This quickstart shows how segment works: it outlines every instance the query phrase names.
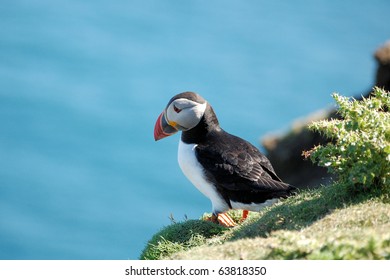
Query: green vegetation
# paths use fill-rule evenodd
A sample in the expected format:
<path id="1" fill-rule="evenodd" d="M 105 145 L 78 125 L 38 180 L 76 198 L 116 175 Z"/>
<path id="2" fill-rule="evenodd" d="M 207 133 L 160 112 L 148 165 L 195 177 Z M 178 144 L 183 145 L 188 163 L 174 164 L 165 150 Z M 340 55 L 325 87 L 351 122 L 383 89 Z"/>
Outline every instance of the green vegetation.
<path id="1" fill-rule="evenodd" d="M 173 224 L 164 228 L 152 237 L 147 246 L 141 254 L 140 259 L 154 260 L 163 258 L 168 256 L 175 252 L 187 250 L 193 247 L 207 243 L 207 239 L 220 234 L 227 230 L 227 229 L 219 225 L 207 221 L 199 220 L 191 220 L 177 223 L 173 221 Z"/>
<path id="2" fill-rule="evenodd" d="M 321 166 L 328 167 L 329 172 L 337 175 L 339 184 L 351 186 L 354 191 L 364 190 L 370 188 L 378 187 L 385 191 L 390 192 L 390 114 L 388 110 L 390 107 L 390 97 L 389 93 L 375 87 L 372 97 L 360 101 L 348 99 L 337 94 L 332 94 L 339 107 L 339 113 L 343 119 L 331 120 L 325 120 L 312 124 L 311 128 L 322 133 L 333 141 L 324 146 L 317 146 L 308 152 L 313 162 L 317 162 Z"/>
<path id="3" fill-rule="evenodd" d="M 141 256 L 142 259 L 318 259 L 390 259 L 390 226 L 389 155 L 390 123 L 388 110 L 390 106 L 388 94 L 376 88 L 373 97 L 362 101 L 351 100 L 335 95 L 343 120 L 323 121 L 312 125 L 313 128 L 332 138 L 332 143 L 322 147 L 316 147 L 308 153 L 320 165 L 329 167 L 330 171 L 338 176 L 333 184 L 313 190 L 303 190 L 293 197 L 283 200 L 257 213 L 251 212 L 247 220 L 233 229 L 226 229 L 203 220 L 191 220 L 173 224 L 164 228 L 151 239 Z M 230 211 L 231 216 L 238 221 L 241 211 Z"/>
<path id="4" fill-rule="evenodd" d="M 217 226 L 217 230 L 207 237 L 193 234 L 194 223 L 204 226 L 213 226 L 210 222 L 189 220 L 166 227 L 152 238 L 151 243 L 158 246 L 148 245 L 141 258 L 152 259 L 166 258 L 171 259 L 390 259 L 390 201 L 387 195 L 382 196 L 362 194 L 352 197 L 346 189 L 329 186 L 318 189 L 302 191 L 295 196 L 282 201 L 257 213 L 251 212 L 247 220 L 236 228 L 223 230 Z M 166 236 L 166 231 L 170 232 L 170 240 L 166 241 L 162 236 Z M 232 211 L 233 216 L 240 211 Z M 176 229 L 180 224 L 180 230 Z"/>

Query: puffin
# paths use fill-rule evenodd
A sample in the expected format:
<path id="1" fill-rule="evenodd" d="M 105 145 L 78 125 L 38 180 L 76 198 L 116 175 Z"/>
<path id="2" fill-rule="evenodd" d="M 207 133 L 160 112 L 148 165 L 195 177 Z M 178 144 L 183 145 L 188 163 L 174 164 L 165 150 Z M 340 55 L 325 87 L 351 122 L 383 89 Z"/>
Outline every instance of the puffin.
<path id="1" fill-rule="evenodd" d="M 178 149 L 178 162 L 182 171 L 192 184 L 211 201 L 212 209 L 211 221 L 227 227 L 232 227 L 237 225 L 226 212 L 231 209 L 242 209 L 242 221 L 246 219 L 249 211 L 260 211 L 265 205 L 269 205 L 281 198 L 285 198 L 295 193 L 295 187 L 282 181 L 276 174 L 273 167 L 267 157 L 248 141 L 228 133 L 221 128 L 216 115 L 211 105 L 199 94 L 192 92 L 183 92 L 172 97 L 163 111 L 158 117 L 154 129 L 154 139 L 157 141 L 181 131 L 181 136 Z"/>

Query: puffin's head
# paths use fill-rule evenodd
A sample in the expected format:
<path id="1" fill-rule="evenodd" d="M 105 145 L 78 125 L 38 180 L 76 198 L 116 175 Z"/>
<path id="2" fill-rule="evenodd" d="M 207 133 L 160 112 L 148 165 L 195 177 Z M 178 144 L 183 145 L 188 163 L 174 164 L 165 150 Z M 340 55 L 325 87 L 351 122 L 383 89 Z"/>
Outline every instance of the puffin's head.
<path id="1" fill-rule="evenodd" d="M 173 134 L 179 131 L 179 130 L 184 131 L 190 130 L 198 124 L 202 118 L 205 112 L 207 104 L 206 100 L 199 95 L 195 93 L 191 92 L 185 92 L 177 95 L 172 98 L 164 110 L 159 116 L 156 122 L 154 129 L 154 137 L 156 141 Z"/>

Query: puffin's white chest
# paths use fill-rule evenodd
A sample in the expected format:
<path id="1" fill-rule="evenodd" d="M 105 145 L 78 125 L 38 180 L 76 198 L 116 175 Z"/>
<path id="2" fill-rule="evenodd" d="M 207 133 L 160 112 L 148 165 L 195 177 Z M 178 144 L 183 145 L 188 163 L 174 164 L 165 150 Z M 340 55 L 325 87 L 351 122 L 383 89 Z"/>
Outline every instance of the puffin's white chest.
<path id="1" fill-rule="evenodd" d="M 186 144 L 180 140 L 179 145 L 178 155 L 178 159 L 179 165 L 185 175 L 198 190 L 211 200 L 213 208 L 213 212 L 223 212 L 229 209 L 229 207 L 222 197 L 218 193 L 213 185 L 204 178 L 203 168 L 196 158 L 195 152 L 196 144 Z"/>

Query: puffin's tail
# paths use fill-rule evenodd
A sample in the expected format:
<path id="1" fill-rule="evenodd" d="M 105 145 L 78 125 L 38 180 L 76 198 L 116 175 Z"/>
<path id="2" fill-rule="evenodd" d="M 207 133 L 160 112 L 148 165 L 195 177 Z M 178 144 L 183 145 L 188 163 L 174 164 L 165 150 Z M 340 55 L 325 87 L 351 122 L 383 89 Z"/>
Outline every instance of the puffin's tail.
<path id="1" fill-rule="evenodd" d="M 282 196 L 281 194 L 281 198 L 285 198 L 296 195 L 297 193 L 297 189 L 298 191 L 297 187 L 294 186 L 286 183 L 283 183 L 287 186 L 286 187 L 284 190 Z"/>

